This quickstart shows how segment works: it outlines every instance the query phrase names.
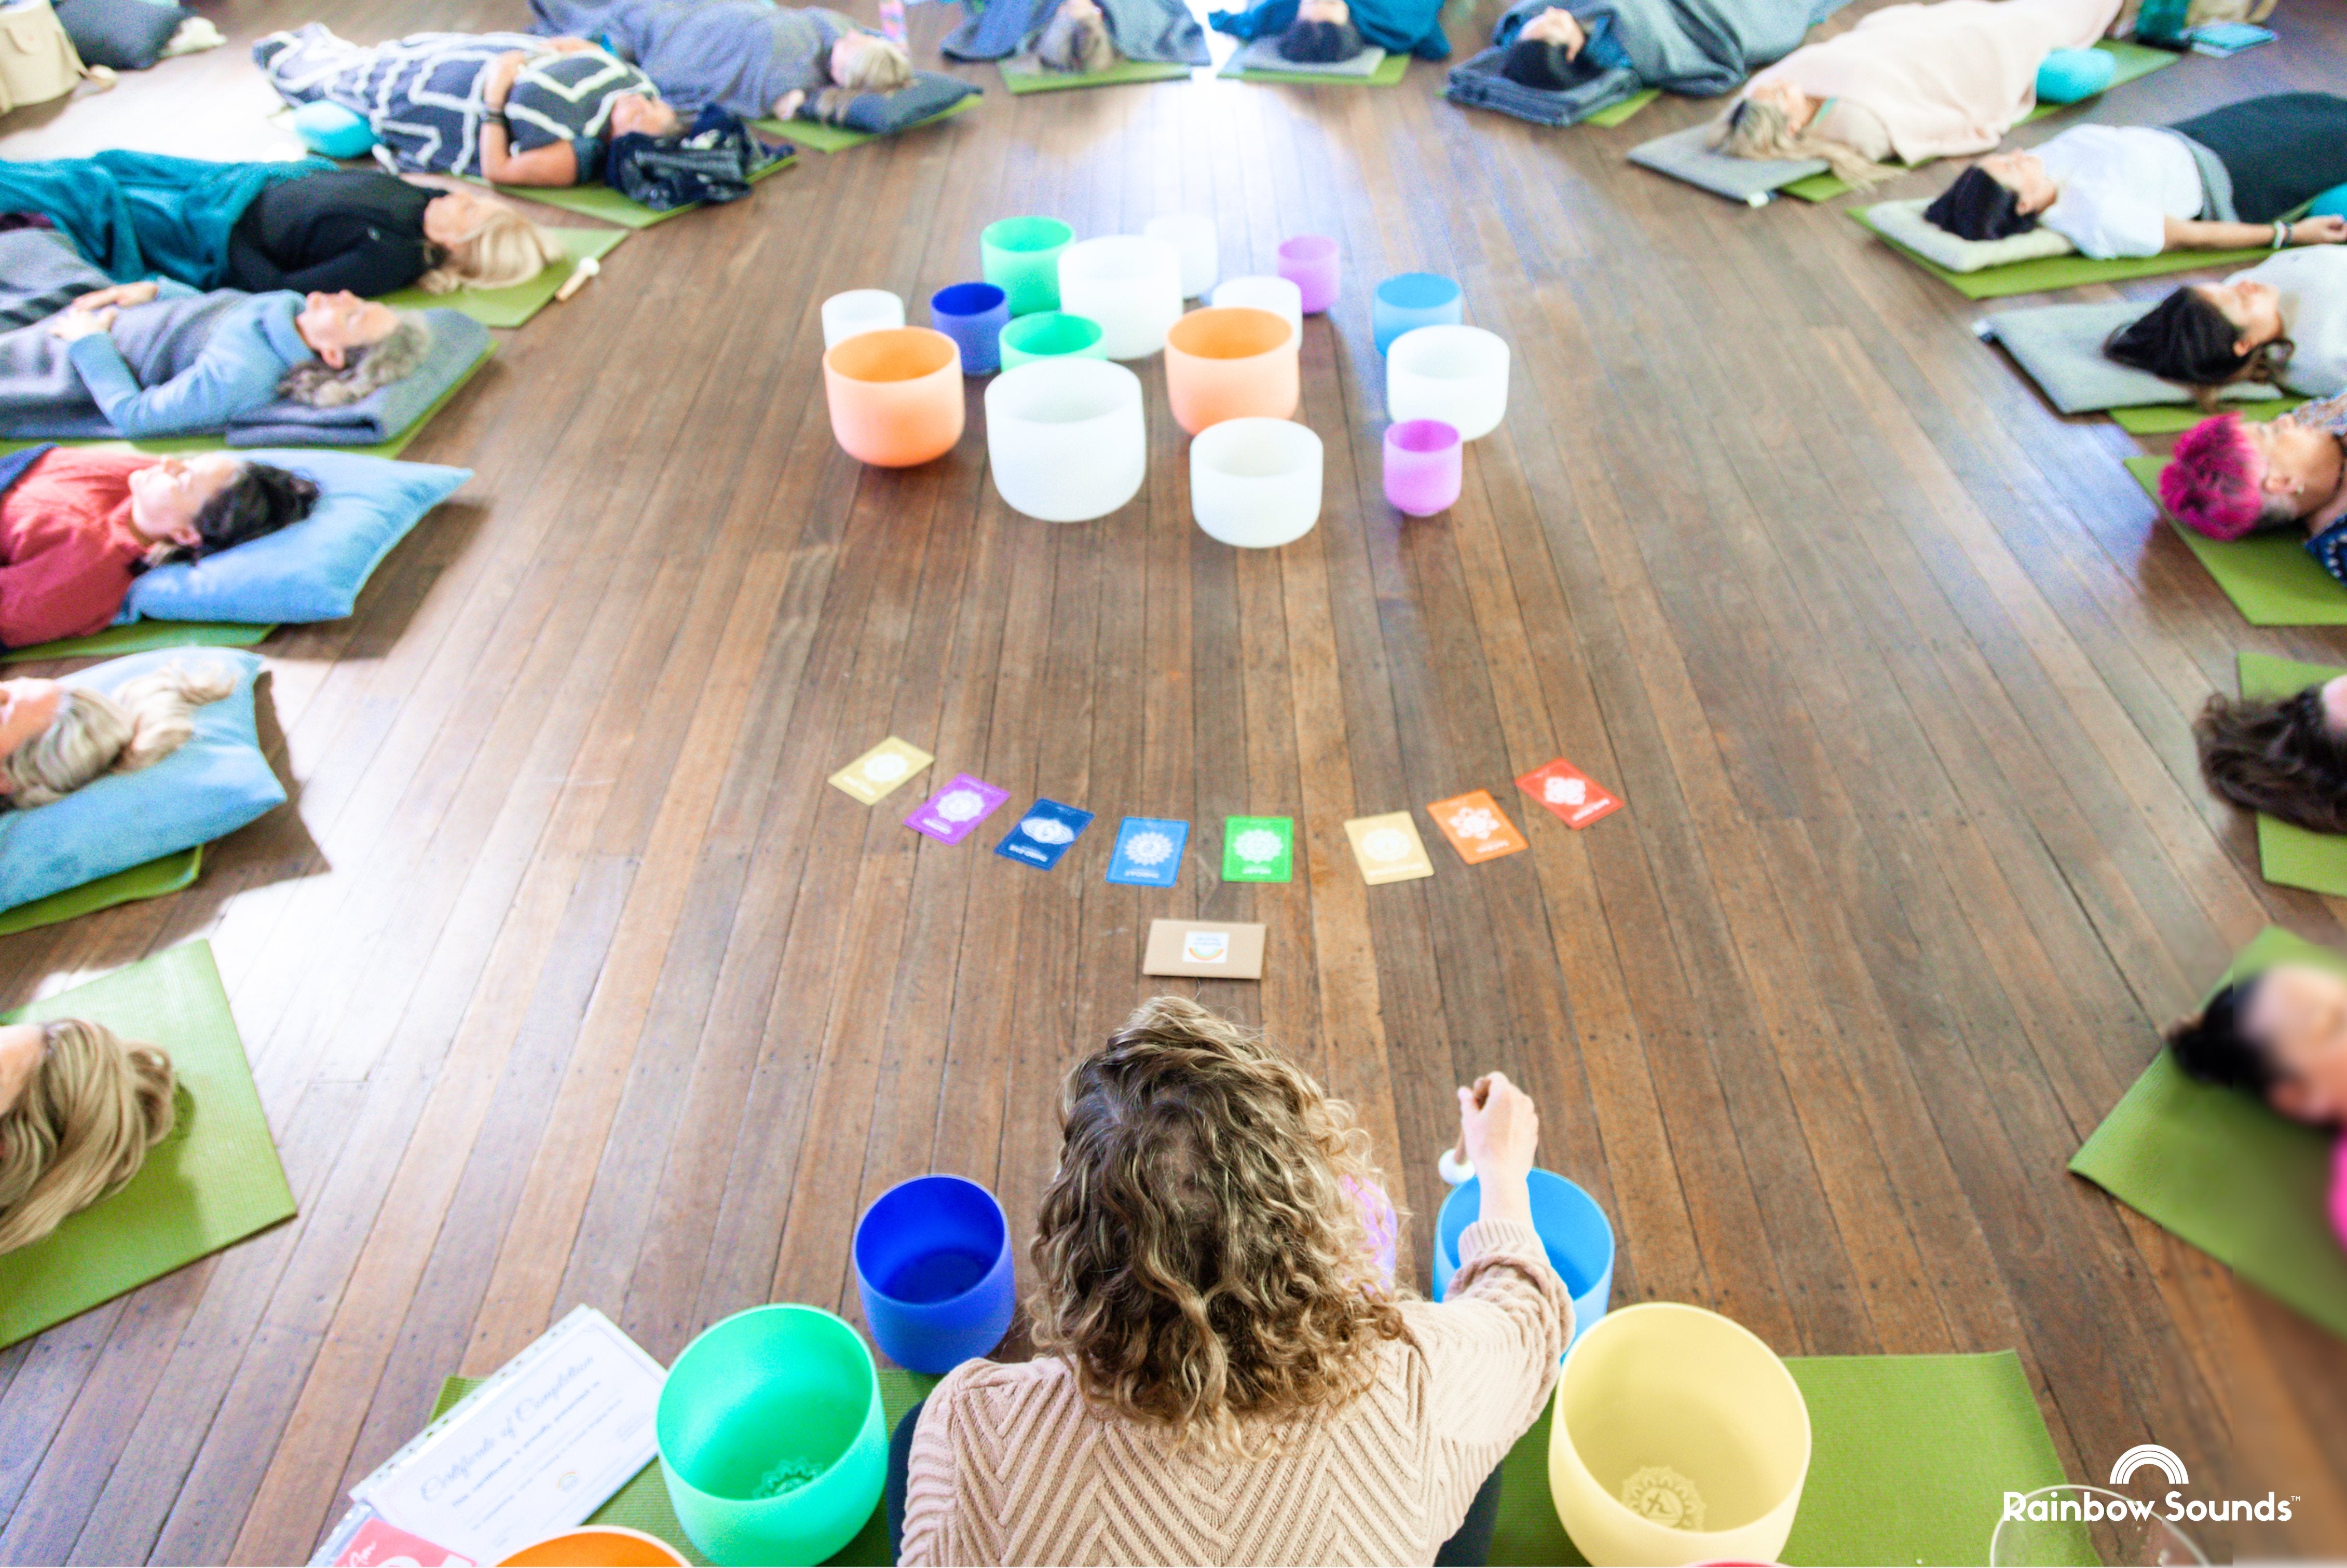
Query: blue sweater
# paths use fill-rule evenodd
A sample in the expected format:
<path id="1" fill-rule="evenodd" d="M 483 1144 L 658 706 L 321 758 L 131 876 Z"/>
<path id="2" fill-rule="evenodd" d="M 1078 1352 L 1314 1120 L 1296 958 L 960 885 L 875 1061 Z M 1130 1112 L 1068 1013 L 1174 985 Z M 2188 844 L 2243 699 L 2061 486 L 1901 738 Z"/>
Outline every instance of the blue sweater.
<path id="1" fill-rule="evenodd" d="M 244 295 L 225 291 L 202 295 L 168 284 L 157 301 L 121 311 L 112 331 L 82 337 L 70 345 L 71 361 L 92 399 L 121 436 L 137 439 L 220 431 L 231 419 L 278 402 L 278 385 L 288 370 L 315 357 L 294 326 L 304 298 L 289 290 Z"/>

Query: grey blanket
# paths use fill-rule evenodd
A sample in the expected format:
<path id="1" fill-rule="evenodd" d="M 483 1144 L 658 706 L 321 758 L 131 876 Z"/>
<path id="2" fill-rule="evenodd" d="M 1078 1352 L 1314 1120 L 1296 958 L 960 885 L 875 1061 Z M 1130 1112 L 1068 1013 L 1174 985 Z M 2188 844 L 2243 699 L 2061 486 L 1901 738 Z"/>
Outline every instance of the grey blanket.
<path id="1" fill-rule="evenodd" d="M 26 229 L 0 232 L 0 329 L 21 327 L 40 321 L 69 306 L 80 294 L 110 285 L 113 280 L 83 260 L 68 239 L 52 229 Z"/>
<path id="2" fill-rule="evenodd" d="M 1100 0 L 1103 16 L 1118 52 L 1130 61 L 1205 66 L 1211 60 L 1203 28 L 1180 0 Z M 1030 52 L 1059 10 L 1061 0 L 963 0 L 964 19 L 941 42 L 941 52 L 948 58 L 967 61 L 995 60 Z"/>
<path id="3" fill-rule="evenodd" d="M 1566 6 L 1593 36 L 1602 28 L 1628 65 L 1607 67 L 1593 66 L 1585 80 L 1556 92 L 1522 87 L 1501 76 L 1500 66 L 1524 24 L 1553 6 L 1553 0 L 1519 0 L 1495 25 L 1492 46 L 1453 67 L 1445 94 L 1454 102 L 1496 109 L 1542 124 L 1572 124 L 1651 87 L 1703 97 L 1730 93 L 1755 71 L 1799 47 L 1809 27 L 1840 9 L 1850 0 L 1571 0 Z"/>

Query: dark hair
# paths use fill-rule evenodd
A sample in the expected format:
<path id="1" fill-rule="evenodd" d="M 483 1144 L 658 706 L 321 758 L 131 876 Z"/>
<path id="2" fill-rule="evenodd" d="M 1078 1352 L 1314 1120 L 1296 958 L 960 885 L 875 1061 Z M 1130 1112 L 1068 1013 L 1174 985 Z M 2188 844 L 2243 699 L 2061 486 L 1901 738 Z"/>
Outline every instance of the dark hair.
<path id="1" fill-rule="evenodd" d="M 1949 188 L 1924 210 L 1925 220 L 1963 239 L 1978 241 L 1995 240 L 2035 229 L 2038 219 L 2020 211 L 2018 195 L 1976 165 L 1964 169 Z"/>
<path id="2" fill-rule="evenodd" d="M 2319 685 L 2275 703 L 2211 697 L 2196 726 L 2202 774 L 2212 790 L 2234 803 L 2316 833 L 2347 834 L 2347 740 L 2329 728 Z"/>
<path id="3" fill-rule="evenodd" d="M 266 463 L 246 463 L 235 479 L 207 501 L 192 521 L 200 542 L 173 551 L 166 559 L 200 559 L 275 532 L 309 515 L 320 494 L 319 485 L 307 477 Z"/>
<path id="4" fill-rule="evenodd" d="M 1562 90 L 1573 85 L 1580 77 L 1575 62 L 1562 45 L 1539 40 L 1519 38 L 1509 49 L 1500 67 L 1502 76 L 1526 87 L 1552 91 Z"/>
<path id="5" fill-rule="evenodd" d="M 1365 46 L 1360 36 L 1350 21 L 1344 23 L 1300 20 L 1284 31 L 1277 45 L 1278 53 L 1286 59 L 1303 63 L 1333 64 L 1350 59 L 1360 54 Z"/>
<path id="6" fill-rule="evenodd" d="M 2244 355 L 2234 351 L 2239 330 L 2195 287 L 2178 288 L 2147 314 L 2116 329 L 2103 345 L 2106 355 L 2116 361 L 2171 381 L 2199 386 L 2218 386 L 2246 376 L 2252 380 L 2270 381 L 2290 356 L 2291 346 L 2287 339 L 2277 340 Z"/>
<path id="7" fill-rule="evenodd" d="M 2168 1031 L 2167 1041 L 2178 1065 L 2187 1075 L 2201 1083 L 2251 1091 L 2263 1097 L 2280 1077 L 2260 1044 L 2244 1032 L 2243 1021 L 2258 981 L 2253 977 L 2223 987 L 2198 1014 L 2176 1023 Z"/>

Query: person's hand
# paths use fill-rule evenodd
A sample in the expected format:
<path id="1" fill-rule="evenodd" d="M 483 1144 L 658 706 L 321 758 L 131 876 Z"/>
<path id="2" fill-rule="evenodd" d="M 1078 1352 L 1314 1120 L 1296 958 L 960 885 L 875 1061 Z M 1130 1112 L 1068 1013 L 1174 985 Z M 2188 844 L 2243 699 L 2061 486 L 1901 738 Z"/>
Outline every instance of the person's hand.
<path id="1" fill-rule="evenodd" d="M 1532 1099 L 1501 1073 L 1481 1075 L 1473 1085 L 1458 1089 L 1462 1139 L 1470 1160 L 1487 1192 L 1497 1183 L 1521 1185 L 1530 1174 L 1538 1145 L 1539 1115 Z"/>
<path id="2" fill-rule="evenodd" d="M 483 89 L 483 102 L 491 112 L 500 112 L 504 109 L 515 77 L 526 60 L 524 52 L 517 50 L 501 55 L 491 64 Z"/>
<path id="3" fill-rule="evenodd" d="M 153 300 L 159 293 L 159 284 L 152 280 L 135 283 L 113 285 L 84 294 L 74 300 L 70 309 L 77 311 L 94 311 L 108 305 L 126 306 L 140 305 Z"/>
<path id="4" fill-rule="evenodd" d="M 69 310 L 54 318 L 50 323 L 51 335 L 68 342 L 111 330 L 118 311 L 111 305 L 93 311 Z"/>
<path id="5" fill-rule="evenodd" d="M 2306 218 L 2292 225 L 2290 231 L 2291 242 L 2295 245 L 2336 244 L 2347 240 L 2347 217 L 2323 216 Z"/>

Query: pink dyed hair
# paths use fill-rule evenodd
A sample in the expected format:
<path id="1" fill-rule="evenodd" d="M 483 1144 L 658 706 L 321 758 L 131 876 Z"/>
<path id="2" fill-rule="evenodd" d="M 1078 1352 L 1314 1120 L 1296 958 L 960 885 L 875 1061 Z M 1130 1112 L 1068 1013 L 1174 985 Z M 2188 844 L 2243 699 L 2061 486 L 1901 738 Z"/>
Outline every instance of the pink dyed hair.
<path id="1" fill-rule="evenodd" d="M 2158 475 L 2159 501 L 2178 522 L 2207 536 L 2222 541 L 2235 540 L 2258 528 L 2264 520 L 2265 504 L 2260 486 L 2265 466 L 2237 413 L 2229 412 L 2202 421 L 2177 440 L 2170 460 Z"/>

